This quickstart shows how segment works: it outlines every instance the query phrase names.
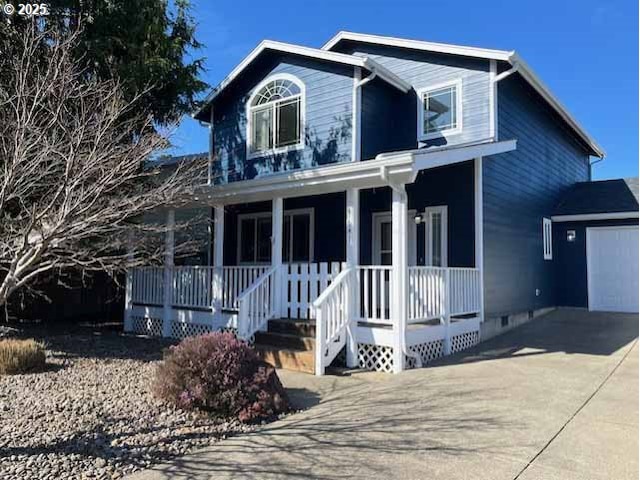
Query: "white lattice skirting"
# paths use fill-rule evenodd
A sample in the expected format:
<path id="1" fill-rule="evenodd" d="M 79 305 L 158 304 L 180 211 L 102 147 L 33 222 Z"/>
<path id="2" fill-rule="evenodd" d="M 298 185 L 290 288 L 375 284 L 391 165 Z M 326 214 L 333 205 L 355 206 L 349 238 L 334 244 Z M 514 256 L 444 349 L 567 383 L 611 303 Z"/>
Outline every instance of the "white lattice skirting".
<path id="1" fill-rule="evenodd" d="M 479 331 L 472 331 L 466 333 L 454 336 L 451 337 L 451 353 L 454 353 L 462 351 L 472 347 L 479 343 Z"/>
<path id="2" fill-rule="evenodd" d="M 444 340 L 441 339 L 433 341 L 415 345 L 409 347 L 409 350 L 413 353 L 419 355 L 422 363 L 424 365 L 444 355 Z M 416 366 L 415 358 L 407 356 L 406 359 L 406 364 L 407 368 L 415 368 Z"/>
<path id="3" fill-rule="evenodd" d="M 190 323 L 178 321 L 173 321 L 171 327 L 171 335 L 173 338 L 182 339 L 186 337 L 195 336 L 204 334 L 212 332 L 213 328 L 209 325 L 194 323 Z"/>
<path id="4" fill-rule="evenodd" d="M 393 347 L 388 346 L 358 343 L 358 358 L 360 368 L 373 371 L 385 372 L 389 373 L 393 371 Z"/>
<path id="5" fill-rule="evenodd" d="M 163 323 L 162 319 L 158 318 L 154 318 L 139 316 L 132 316 L 131 318 L 132 332 L 139 334 L 153 336 L 162 336 L 162 331 Z"/>

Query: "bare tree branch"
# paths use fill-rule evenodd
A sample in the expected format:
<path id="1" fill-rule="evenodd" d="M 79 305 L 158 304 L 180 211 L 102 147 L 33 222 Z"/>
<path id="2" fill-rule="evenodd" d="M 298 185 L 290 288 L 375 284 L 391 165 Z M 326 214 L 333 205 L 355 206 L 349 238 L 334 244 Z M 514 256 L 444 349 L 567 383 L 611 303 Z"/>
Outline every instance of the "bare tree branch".
<path id="1" fill-rule="evenodd" d="M 204 161 L 161 168 L 149 160 L 155 153 L 168 146 L 167 139 L 154 128 L 152 116 L 140 116 L 133 107 L 139 96 L 126 103 L 116 81 L 97 81 L 73 64 L 72 52 L 79 35 L 73 34 L 63 38 L 54 31 L 41 32 L 35 27 L 26 29 L 18 54 L 4 60 L 0 65 L 9 81 L 0 87 L 0 307 L 19 288 L 27 286 L 39 276 L 54 269 L 79 268 L 86 270 L 102 270 L 112 273 L 160 258 L 162 226 L 143 222 L 143 217 L 169 205 L 179 207 L 187 203 L 194 188 L 206 181 L 206 165 Z M 137 250 L 133 262 L 126 252 L 129 245 Z M 0 55 L 9 48 L 0 41 Z"/>

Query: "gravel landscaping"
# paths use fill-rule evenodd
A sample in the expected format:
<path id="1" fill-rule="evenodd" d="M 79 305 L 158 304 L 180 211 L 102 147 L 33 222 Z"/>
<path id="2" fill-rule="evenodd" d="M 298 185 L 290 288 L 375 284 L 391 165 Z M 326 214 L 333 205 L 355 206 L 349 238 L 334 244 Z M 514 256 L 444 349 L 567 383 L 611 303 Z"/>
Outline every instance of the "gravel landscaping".
<path id="1" fill-rule="evenodd" d="M 0 377 L 0 479 L 117 478 L 200 447 L 211 444 L 229 435 L 252 428 L 235 422 L 225 422 L 194 413 L 177 410 L 159 402 L 151 394 L 150 385 L 154 370 L 168 344 L 161 340 L 122 335 L 109 329 L 76 328 L 73 332 L 13 329 L 1 328 L 2 336 L 27 336 L 46 341 L 48 370 L 42 373 Z"/>

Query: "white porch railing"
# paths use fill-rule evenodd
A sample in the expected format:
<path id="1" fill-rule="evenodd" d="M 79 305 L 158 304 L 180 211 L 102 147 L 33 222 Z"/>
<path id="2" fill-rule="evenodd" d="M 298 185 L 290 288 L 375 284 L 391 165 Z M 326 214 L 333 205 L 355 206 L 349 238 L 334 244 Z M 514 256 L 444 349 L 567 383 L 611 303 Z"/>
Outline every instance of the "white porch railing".
<path id="1" fill-rule="evenodd" d="M 340 273 L 344 265 L 340 262 L 320 262 L 316 263 L 294 263 L 282 265 L 284 282 L 282 292 L 282 307 L 281 316 L 291 318 L 307 319 L 314 318 L 315 312 L 312 304 Z"/>
<path id="2" fill-rule="evenodd" d="M 408 322 L 413 323 L 437 319 L 442 319 L 447 315 L 451 316 L 472 314 L 481 312 L 481 287 L 480 270 L 473 268 L 410 267 L 409 268 L 408 283 L 409 297 Z"/>
<path id="3" fill-rule="evenodd" d="M 313 303 L 314 313 L 316 320 L 316 340 L 315 367 L 317 375 L 323 375 L 325 369 L 333 360 L 344 346 L 346 342 L 346 330 L 350 320 L 349 315 L 349 296 L 353 291 L 354 268 L 347 268 L 341 272 Z"/>
<path id="4" fill-rule="evenodd" d="M 222 293 L 222 308 L 227 309 L 239 309 L 238 297 L 262 275 L 270 269 L 270 266 L 223 266 Z"/>
<path id="5" fill-rule="evenodd" d="M 356 309 L 356 316 L 359 321 L 383 324 L 392 324 L 390 300 L 392 267 L 388 266 L 375 265 L 373 266 L 358 266 L 356 269 L 356 282 L 359 287 L 359 308 Z"/>
<path id="6" fill-rule="evenodd" d="M 265 328 L 267 321 L 275 316 L 276 312 L 276 292 L 275 288 L 278 271 L 278 267 L 272 267 L 255 281 L 253 284 L 238 297 L 239 311 L 237 327 L 239 337 L 248 340 L 258 331 Z"/>
<path id="7" fill-rule="evenodd" d="M 130 278 L 132 282 L 131 294 L 133 303 L 153 305 L 162 305 L 164 296 L 164 267 L 139 267 L 132 270 Z"/>

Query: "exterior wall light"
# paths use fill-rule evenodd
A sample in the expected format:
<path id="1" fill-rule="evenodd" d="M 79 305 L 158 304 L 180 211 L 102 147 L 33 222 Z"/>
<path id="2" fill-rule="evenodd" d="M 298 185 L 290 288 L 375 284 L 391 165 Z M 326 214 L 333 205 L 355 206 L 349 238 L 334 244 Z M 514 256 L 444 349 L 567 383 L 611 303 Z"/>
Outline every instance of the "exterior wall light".
<path id="1" fill-rule="evenodd" d="M 414 218 L 414 220 L 415 224 L 419 225 L 423 220 L 423 215 L 421 214 L 416 214 Z"/>
<path id="2" fill-rule="evenodd" d="M 576 231 L 574 230 L 567 230 L 567 241 L 570 242 L 575 242 L 576 238 Z"/>

